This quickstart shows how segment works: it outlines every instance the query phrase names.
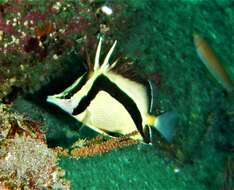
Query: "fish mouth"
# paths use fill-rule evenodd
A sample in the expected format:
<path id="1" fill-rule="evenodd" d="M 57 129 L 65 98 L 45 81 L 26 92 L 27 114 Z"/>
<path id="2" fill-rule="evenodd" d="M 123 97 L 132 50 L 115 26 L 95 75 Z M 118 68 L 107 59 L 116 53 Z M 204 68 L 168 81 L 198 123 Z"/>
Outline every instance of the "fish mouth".
<path id="1" fill-rule="evenodd" d="M 51 104 L 55 105 L 62 108 L 63 106 L 62 107 L 62 103 L 61 99 L 56 98 L 58 97 L 52 96 L 47 96 L 46 102 L 47 102 Z"/>
<path id="2" fill-rule="evenodd" d="M 47 97 L 46 101 L 53 104 L 56 104 L 56 100 L 57 98 L 53 96 L 47 96 Z"/>

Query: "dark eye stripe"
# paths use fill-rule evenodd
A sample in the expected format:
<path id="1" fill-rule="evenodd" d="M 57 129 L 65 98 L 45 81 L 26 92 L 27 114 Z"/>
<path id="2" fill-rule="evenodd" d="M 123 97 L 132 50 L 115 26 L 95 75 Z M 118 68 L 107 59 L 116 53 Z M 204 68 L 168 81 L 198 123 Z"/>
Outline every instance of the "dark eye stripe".
<path id="1" fill-rule="evenodd" d="M 61 98 L 65 99 L 69 99 L 82 88 L 85 84 L 88 78 L 88 73 L 84 74 L 84 75 L 79 83 L 68 92 L 65 96 L 61 97 Z"/>
<path id="2" fill-rule="evenodd" d="M 99 91 L 103 90 L 110 94 L 110 95 L 122 104 L 129 113 L 135 124 L 138 130 L 146 143 L 149 143 L 149 138 L 144 135 L 142 124 L 142 118 L 139 110 L 137 106 L 133 100 L 116 85 L 105 76 L 104 75 L 100 75 L 95 81 L 92 86 L 92 87 L 86 96 L 83 97 L 78 105 L 73 111 L 72 115 L 77 115 L 83 112 L 88 106 L 95 97 Z M 108 108 L 111 109 L 113 108 Z"/>

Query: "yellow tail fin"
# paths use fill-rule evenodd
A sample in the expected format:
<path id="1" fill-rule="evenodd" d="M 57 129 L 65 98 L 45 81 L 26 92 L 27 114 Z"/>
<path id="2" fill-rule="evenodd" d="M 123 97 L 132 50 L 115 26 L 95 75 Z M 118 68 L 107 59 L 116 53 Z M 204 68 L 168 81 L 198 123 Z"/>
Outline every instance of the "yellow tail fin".
<path id="1" fill-rule="evenodd" d="M 156 117 L 152 115 L 148 115 L 147 118 L 147 123 L 150 127 L 151 132 L 150 133 L 150 137 L 152 143 L 153 134 L 153 130 L 155 129 L 160 132 L 161 135 L 169 142 L 171 142 L 174 135 L 174 127 L 176 123 L 177 119 L 177 114 L 174 112 L 167 112 L 163 114 L 157 117 Z"/>

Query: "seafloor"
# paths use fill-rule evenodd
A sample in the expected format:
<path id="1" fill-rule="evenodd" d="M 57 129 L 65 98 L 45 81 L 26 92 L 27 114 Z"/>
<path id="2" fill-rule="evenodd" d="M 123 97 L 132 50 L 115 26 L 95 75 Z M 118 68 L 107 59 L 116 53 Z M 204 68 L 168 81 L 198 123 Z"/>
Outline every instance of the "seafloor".
<path id="1" fill-rule="evenodd" d="M 0 188 L 11 189 L 69 189 L 76 190 L 89 189 L 168 190 L 234 190 L 234 94 L 225 90 L 209 72 L 197 55 L 193 40 L 194 31 L 203 37 L 214 51 L 232 80 L 234 79 L 234 2 L 230 0 L 134 0 L 92 0 L 68 1 L 64 0 L 38 1 L 2 0 L 0 4 L 0 83 L 0 106 L 8 106 L 1 109 L 0 122 L 0 128 L 7 128 L 4 124 L 6 112 L 22 115 L 35 123 L 40 123 L 41 131 L 35 136 L 19 124 L 8 124 L 12 129 L 5 137 L 1 132 L 0 173 Z M 156 98 L 157 104 L 155 112 L 158 114 L 172 110 L 178 113 L 178 123 L 175 130 L 176 134 L 172 143 L 168 144 L 161 139 L 152 146 L 126 140 L 114 142 L 103 139 L 90 140 L 95 134 L 87 130 L 81 134 L 78 130 L 81 124 L 59 110 L 45 102 L 46 96 L 61 91 L 68 86 L 84 71 L 85 54 L 86 50 L 93 61 L 99 34 L 104 37 L 105 53 L 116 38 L 118 41 L 114 56 L 121 56 L 125 62 L 133 62 L 136 69 L 144 73 L 155 81 L 158 93 Z M 65 181 L 56 186 L 53 182 L 49 185 L 41 180 L 34 181 L 35 170 L 26 177 L 19 177 L 14 167 L 21 168 L 16 165 L 6 169 L 6 165 L 11 147 L 8 143 L 25 134 L 49 147 L 48 151 L 54 151 L 56 146 L 57 166 L 65 172 L 65 176 L 61 175 Z M 112 9 L 113 13 L 109 15 L 101 8 L 105 5 Z M 79 141 L 74 150 L 74 142 L 85 137 L 86 141 Z M 26 157 L 22 157 L 18 164 L 24 163 L 28 161 Z M 34 159 L 46 159 L 38 154 Z M 41 135 L 46 132 L 45 143 Z M 83 152 L 78 152 L 80 148 L 85 148 Z M 18 182 L 13 182 L 16 177 Z M 30 122 L 26 127 L 30 128 Z"/>

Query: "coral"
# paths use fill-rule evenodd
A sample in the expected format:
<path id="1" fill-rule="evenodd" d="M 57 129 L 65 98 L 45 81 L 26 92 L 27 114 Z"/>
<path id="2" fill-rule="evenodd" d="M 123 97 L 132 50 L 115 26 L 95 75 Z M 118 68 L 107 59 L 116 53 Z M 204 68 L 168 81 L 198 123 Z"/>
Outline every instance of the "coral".
<path id="1" fill-rule="evenodd" d="M 57 66 L 52 62 L 58 62 L 60 57 L 65 54 L 64 47 L 68 48 L 69 51 L 78 44 L 76 40 L 84 36 L 84 32 L 87 28 L 89 23 L 85 16 L 79 16 L 83 13 L 82 9 L 78 14 L 74 8 L 80 8 L 80 4 L 76 3 L 71 5 L 64 2 L 50 1 L 51 2 L 39 1 L 35 2 L 17 1 L 11 0 L 0 4 L 0 55 L 0 62 L 1 66 L 0 71 L 2 74 L 0 78 L 1 83 L 0 92 L 0 100 L 7 96 L 12 90 L 12 86 L 22 88 L 26 91 L 33 89 L 38 89 L 38 78 L 40 77 L 41 82 L 46 82 L 47 76 L 53 73 L 52 65 Z M 79 30 L 68 27 L 74 22 L 78 24 Z M 66 16 L 61 16 L 67 13 L 68 9 L 72 12 Z"/>
<path id="2" fill-rule="evenodd" d="M 130 139 L 126 139 L 123 141 L 122 139 L 118 139 L 119 138 L 115 139 L 111 139 L 107 141 L 100 144 L 92 144 L 91 146 L 82 148 L 78 148 L 74 149 L 71 151 L 71 155 L 74 157 L 80 157 L 93 156 L 98 154 L 102 154 L 110 151 L 117 148 L 121 148 L 127 146 L 135 144 L 139 143 L 138 142 Z"/>
<path id="3" fill-rule="evenodd" d="M 29 136 L 30 136 L 41 141 L 41 142 L 45 142 L 45 135 L 41 130 L 42 124 L 39 122 L 31 120 L 31 119 L 17 113 L 11 112 L 9 112 L 10 106 L 8 105 L 0 104 L 0 140 L 3 140 L 16 137 L 16 135 L 26 134 L 24 135 Z"/>
<path id="4" fill-rule="evenodd" d="M 56 152 L 53 150 L 48 148 L 46 144 L 45 135 L 41 129 L 42 125 L 40 122 L 34 121 L 22 115 L 15 113 L 9 111 L 10 107 L 9 105 L 0 104 L 0 188 L 4 189 L 41 189 L 45 188 L 60 189 L 69 189 L 69 182 L 62 178 L 64 176 L 64 172 L 57 165 L 58 158 Z"/>
<path id="5" fill-rule="evenodd" d="M 69 189 L 69 183 L 63 179 L 64 173 L 61 169 L 57 167 L 57 157 L 54 151 L 47 148 L 47 145 L 38 140 L 33 139 L 30 137 L 20 136 L 13 139 L 7 139 L 2 142 L 3 150 L 1 146 L 0 165 L 0 179 L 4 185 L 10 188 L 14 189 L 18 188 L 25 189 L 41 189 L 45 188 L 60 189 Z"/>
<path id="6" fill-rule="evenodd" d="M 76 158 L 81 157 L 94 156 L 98 154 L 103 154 L 115 149 L 124 147 L 139 143 L 139 141 L 134 140 L 129 137 L 132 135 L 134 135 L 139 132 L 136 131 L 130 134 L 115 138 L 107 139 L 105 137 L 101 136 L 97 136 L 97 137 L 90 140 L 80 139 L 74 143 L 70 151 L 68 153 L 68 150 L 59 148 L 56 149 L 59 154 L 62 155 L 67 156 L 71 156 Z"/>

